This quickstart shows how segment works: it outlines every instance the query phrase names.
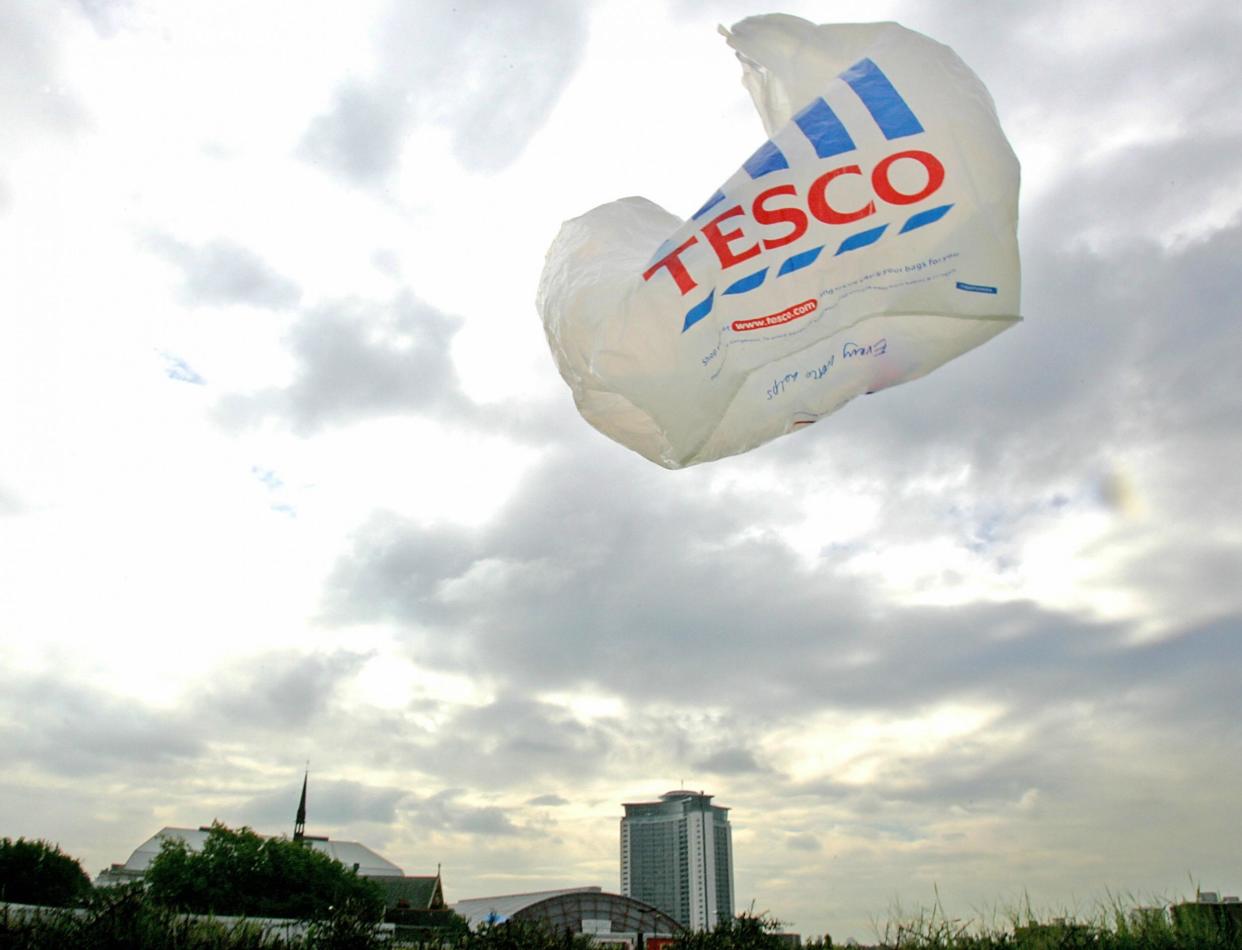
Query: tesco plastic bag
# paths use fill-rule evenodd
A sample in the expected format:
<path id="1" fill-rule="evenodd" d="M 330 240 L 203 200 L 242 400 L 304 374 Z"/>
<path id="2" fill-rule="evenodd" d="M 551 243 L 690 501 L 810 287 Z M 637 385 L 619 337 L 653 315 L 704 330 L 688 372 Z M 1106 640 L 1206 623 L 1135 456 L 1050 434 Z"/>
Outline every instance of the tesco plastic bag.
<path id="1" fill-rule="evenodd" d="M 641 197 L 622 198 L 565 223 L 547 254 L 537 303 L 554 357 L 582 415 L 600 431 L 665 467 L 677 468 L 740 453 L 826 416 L 854 397 L 918 378 L 1019 321 L 1019 262 L 1016 235 L 1019 168 L 985 87 L 949 48 L 893 23 L 818 25 L 787 15 L 744 19 L 724 34 L 743 64 L 744 80 L 770 136 L 686 222 Z"/>

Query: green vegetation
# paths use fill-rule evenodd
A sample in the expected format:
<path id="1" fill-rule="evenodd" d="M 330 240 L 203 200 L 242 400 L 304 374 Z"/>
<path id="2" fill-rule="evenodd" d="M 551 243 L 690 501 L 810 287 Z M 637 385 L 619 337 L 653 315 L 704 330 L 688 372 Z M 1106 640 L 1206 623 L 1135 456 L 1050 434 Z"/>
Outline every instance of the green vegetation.
<path id="1" fill-rule="evenodd" d="M 91 892 L 91 881 L 77 860 L 67 855 L 56 845 L 41 840 L 31 841 L 20 837 L 15 841 L 7 837 L 0 840 L 0 902 L 6 902 L 47 906 L 66 906 L 78 902 Z"/>
<path id="2" fill-rule="evenodd" d="M 593 945 L 592 939 L 587 935 L 557 933 L 548 926 L 535 922 L 517 920 L 498 924 L 483 924 L 477 930 L 460 935 L 457 940 L 446 945 L 452 950 L 589 950 Z"/>
<path id="3" fill-rule="evenodd" d="M 672 950 L 787 950 L 787 945 L 777 933 L 781 926 L 780 922 L 766 914 L 757 915 L 744 913 L 735 918 L 720 921 L 712 931 L 686 933 L 678 936 L 672 946 Z"/>
<path id="4" fill-rule="evenodd" d="M 0 908 L 0 950 L 41 950 L 45 948 L 81 948 L 87 950 L 396 950 L 416 947 L 449 950 L 587 950 L 593 941 L 588 936 L 557 933 L 537 924 L 517 921 L 480 927 L 477 931 L 406 942 L 376 931 L 374 924 L 342 909 L 312 923 L 305 933 L 288 936 L 266 932 L 258 923 L 227 924 L 213 919 L 183 915 L 151 901 L 140 884 L 96 891 L 82 909 L 54 908 L 30 917 Z M 1057 920 L 1041 922 L 1026 917 L 992 929 L 950 920 L 937 911 L 885 924 L 876 946 L 888 950 L 1182 950 L 1242 950 L 1242 935 L 1225 914 L 1171 914 L 1162 909 L 1149 912 L 1119 907 L 1092 920 Z M 776 950 L 787 947 L 770 918 L 744 915 L 707 933 L 682 935 L 674 944 L 674 950 Z M 804 945 L 812 950 L 831 950 L 833 942 L 827 937 L 810 940 Z"/>
<path id="5" fill-rule="evenodd" d="M 0 947 L 4 950 L 50 950 L 54 948 L 74 948 L 78 950 L 249 950 L 290 946 L 266 937 L 258 925 L 244 925 L 232 928 L 216 921 L 190 918 L 153 903 L 147 898 L 140 883 L 121 887 L 97 889 L 80 908 L 61 908 L 30 913 L 0 908 Z"/>
<path id="6" fill-rule="evenodd" d="M 397 950 L 414 947 L 439 950 L 589 950 L 593 939 L 522 921 L 483 925 L 470 932 L 462 919 L 448 913 L 445 927 L 378 928 L 384 905 L 376 885 L 316 851 L 286 839 L 263 839 L 246 827 L 235 831 L 216 824 L 199 854 L 177 842 L 167 843 L 141 883 L 93 890 L 79 863 L 48 842 L 0 839 L 0 950 L 75 948 L 82 950 Z M 876 948 L 895 950 L 1242 950 L 1242 905 L 1166 903 L 1148 909 L 1117 901 L 1091 918 L 1038 919 L 1028 908 L 991 925 L 948 918 L 939 904 L 912 917 L 896 916 L 878 929 Z M 766 914 L 744 914 L 705 933 L 681 934 L 671 950 L 790 950 L 777 921 Z M 826 935 L 804 941 L 805 950 L 833 950 L 833 941 Z M 254 919 L 284 917 L 300 922 L 289 928 Z"/>
<path id="7" fill-rule="evenodd" d="M 889 950 L 1070 950 L 1242 950 L 1242 919 L 1222 910 L 1222 906 L 1181 903 L 1146 908 L 1116 901 L 1089 917 L 1066 916 L 1040 920 L 1029 910 L 1010 913 L 1004 924 L 987 926 L 975 921 L 948 919 L 939 905 L 905 920 L 890 920 L 883 927 L 876 947 Z"/>
<path id="8" fill-rule="evenodd" d="M 167 839 L 144 876 L 148 896 L 155 904 L 187 913 L 310 920 L 328 919 L 342 911 L 362 921 L 378 921 L 384 913 L 384 899 L 378 887 L 332 858 L 304 844 L 284 838 L 264 838 L 248 828 L 230 829 L 214 823 L 200 851 L 194 852 L 180 839 Z"/>
<path id="9" fill-rule="evenodd" d="M 426 935 L 411 941 L 398 940 L 345 909 L 312 922 L 302 933 L 283 934 L 254 921 L 233 922 L 182 914 L 151 901 L 140 883 L 97 890 L 82 909 L 54 908 L 33 914 L 0 907 L 0 950 L 191 950 L 414 950 L 589 950 L 593 941 L 582 935 L 567 936 L 535 923 L 516 921 L 449 936 Z"/>

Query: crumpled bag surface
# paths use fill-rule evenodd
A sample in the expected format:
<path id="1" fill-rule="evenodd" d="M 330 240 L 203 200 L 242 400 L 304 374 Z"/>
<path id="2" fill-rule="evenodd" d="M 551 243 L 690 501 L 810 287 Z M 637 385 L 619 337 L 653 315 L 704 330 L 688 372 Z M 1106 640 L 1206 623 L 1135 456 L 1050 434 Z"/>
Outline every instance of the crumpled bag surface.
<path id="1" fill-rule="evenodd" d="M 856 396 L 913 380 L 993 337 L 1019 320 L 1018 162 L 1004 135 L 987 89 L 948 47 L 893 23 L 817 25 L 790 15 L 751 17 L 722 32 L 742 63 L 744 80 L 770 137 L 685 221 L 641 197 L 622 198 L 565 223 L 547 253 L 536 302 L 555 361 L 583 417 L 601 432 L 664 467 L 678 468 L 740 453 L 827 416 Z"/>

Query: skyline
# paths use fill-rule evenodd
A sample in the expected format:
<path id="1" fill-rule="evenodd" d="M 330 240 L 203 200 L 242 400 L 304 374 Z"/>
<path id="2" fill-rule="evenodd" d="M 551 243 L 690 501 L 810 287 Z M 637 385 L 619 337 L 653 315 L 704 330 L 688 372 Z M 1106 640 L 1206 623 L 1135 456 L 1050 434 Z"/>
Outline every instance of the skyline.
<path id="1" fill-rule="evenodd" d="M 611 442 L 581 420 L 552 361 L 533 302 L 545 251 L 564 220 L 624 195 L 642 195 L 684 217 L 765 139 L 719 25 L 774 8 L 703 0 L 395 2 L 265 4 L 90 0 L 0 4 L 0 836 L 55 840 L 93 876 L 164 825 L 241 824 L 284 832 L 307 760 L 315 832 L 365 843 L 413 874 L 440 863 L 452 899 L 595 883 L 616 891 L 620 805 L 690 786 L 730 806 L 738 909 L 768 910 L 796 932 L 870 941 L 872 919 L 941 899 L 951 917 L 1029 901 L 1036 910 L 1090 907 L 1111 893 L 1173 897 L 1241 888 L 1242 723 L 1238 714 L 1242 556 L 1242 341 L 1233 281 L 1242 252 L 1241 8 L 1224 0 L 1157 3 L 789 2 L 778 9 L 818 22 L 892 19 L 951 47 L 986 83 L 1021 166 L 1022 323 L 923 379 L 855 401 L 825 421 L 737 457 L 670 473 Z"/>

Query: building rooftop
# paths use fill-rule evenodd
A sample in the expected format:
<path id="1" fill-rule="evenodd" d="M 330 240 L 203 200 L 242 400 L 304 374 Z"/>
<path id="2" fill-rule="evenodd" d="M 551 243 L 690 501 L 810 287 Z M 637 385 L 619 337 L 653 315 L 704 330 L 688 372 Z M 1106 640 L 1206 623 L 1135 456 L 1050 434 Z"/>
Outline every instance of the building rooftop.
<path id="1" fill-rule="evenodd" d="M 443 910 L 446 906 L 443 898 L 440 877 L 437 875 L 410 877 L 375 876 L 374 880 L 384 894 L 387 907 L 413 911 L 424 911 Z"/>
<path id="2" fill-rule="evenodd" d="M 304 840 L 306 844 L 351 868 L 357 865 L 357 874 L 368 877 L 402 877 L 404 873 L 402 869 L 361 843 L 349 841 L 334 841 L 324 837 L 307 836 Z M 160 851 L 165 839 L 181 839 L 193 851 L 201 851 L 210 828 L 184 828 L 168 826 L 162 829 L 135 849 L 126 862 L 116 869 L 126 876 L 133 876 L 143 874 Z"/>
<path id="3" fill-rule="evenodd" d="M 682 926 L 671 916 L 640 900 L 627 896 L 603 891 L 597 885 L 574 888 L 477 898 L 457 902 L 452 908 L 474 927 L 487 923 L 503 923 L 510 920 L 538 921 L 549 927 L 554 932 L 590 933 L 600 937 L 610 934 L 673 935 L 683 930 Z"/>
<path id="4" fill-rule="evenodd" d="M 505 921 L 524 909 L 548 899 L 574 893 L 601 893 L 602 889 L 597 886 L 577 887 L 461 900 L 451 905 L 452 909 L 467 920 L 472 928 L 481 923 Z"/>
<path id="5" fill-rule="evenodd" d="M 706 792 L 683 789 L 677 789 L 664 792 L 657 801 L 623 802 L 623 807 L 628 808 L 653 807 L 686 802 L 690 800 L 696 800 L 700 803 L 710 806 L 714 810 L 725 812 L 730 811 L 728 807 L 712 803 L 714 795 Z"/>

